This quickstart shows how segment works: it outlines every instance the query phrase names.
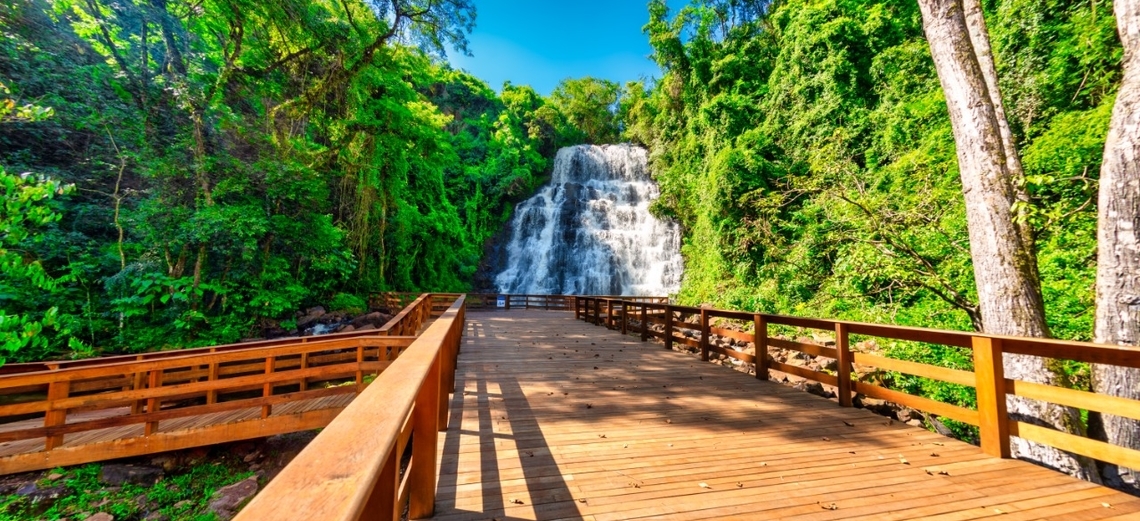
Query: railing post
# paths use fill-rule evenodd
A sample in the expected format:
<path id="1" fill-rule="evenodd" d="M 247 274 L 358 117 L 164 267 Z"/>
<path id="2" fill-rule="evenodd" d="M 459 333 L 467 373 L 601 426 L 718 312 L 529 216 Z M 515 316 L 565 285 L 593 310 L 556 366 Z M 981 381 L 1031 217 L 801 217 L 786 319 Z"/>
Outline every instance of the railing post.
<path id="1" fill-rule="evenodd" d="M 401 455 L 397 454 L 396 447 L 392 446 L 383 466 L 374 488 L 370 495 L 364 510 L 359 517 L 359 521 L 388 521 L 401 518 L 402 513 L 397 511 L 397 497 L 399 485 L 399 464 Z"/>
<path id="2" fill-rule="evenodd" d="M 355 374 L 356 392 L 358 393 L 362 392 L 364 388 L 363 381 L 363 374 L 362 365 L 364 361 L 364 355 L 363 344 L 361 343 L 356 348 L 356 362 L 357 366 Z M 359 341 L 363 343 L 363 340 Z"/>
<path id="3" fill-rule="evenodd" d="M 1003 350 L 1001 340 L 987 337 L 973 336 L 972 341 L 977 401 L 979 417 L 980 444 L 984 453 L 995 457 L 1010 458 L 1010 443 L 1003 362 Z"/>
<path id="4" fill-rule="evenodd" d="M 756 372 L 756 378 L 762 380 L 769 380 L 768 347 L 768 324 L 765 316 L 757 313 L 753 315 L 754 321 L 754 344 Z"/>
<path id="5" fill-rule="evenodd" d="M 708 312 L 706 308 L 702 307 L 700 311 L 700 327 L 701 335 L 699 343 L 702 361 L 709 361 L 709 338 L 710 336 Z"/>
<path id="6" fill-rule="evenodd" d="M 148 389 L 155 389 L 161 386 L 162 380 L 162 369 L 158 369 L 149 371 L 148 382 Z M 160 407 L 160 402 L 156 397 L 147 399 L 146 411 L 148 414 L 157 412 Z M 144 428 L 144 435 L 149 436 L 157 430 L 158 424 L 156 420 L 151 422 L 146 422 Z"/>
<path id="7" fill-rule="evenodd" d="M 600 325 L 601 321 L 600 317 L 601 309 L 601 302 L 599 298 L 594 298 L 594 317 L 593 324 L 596 326 Z"/>
<path id="8" fill-rule="evenodd" d="M 442 358 L 449 355 L 450 348 L 446 347 L 437 354 L 425 380 L 419 389 L 412 414 L 413 429 L 412 458 L 406 485 L 409 491 L 409 519 L 418 519 L 432 516 L 434 512 L 434 505 L 436 489 L 436 469 L 439 427 L 438 423 L 440 398 L 446 394 L 440 387 L 444 383 Z M 450 344 L 454 335 L 453 329 L 445 340 L 445 344 Z"/>
<path id="9" fill-rule="evenodd" d="M 574 306 L 575 320 L 579 320 L 581 318 L 579 300 L 577 297 L 571 297 L 572 302 L 573 300 Z"/>
<path id="10" fill-rule="evenodd" d="M 305 352 L 300 354 L 300 370 L 303 374 L 303 372 L 308 369 L 309 363 L 309 353 Z M 306 391 L 308 388 L 308 378 L 303 376 L 300 381 L 299 391 Z M 381 352 L 385 351 L 385 347 L 380 347 Z M 381 354 L 380 358 L 384 358 L 385 356 Z"/>
<path id="11" fill-rule="evenodd" d="M 142 372 L 136 371 L 134 374 L 133 390 L 139 390 L 144 388 L 144 377 Z M 132 403 L 131 410 L 131 414 L 139 414 L 143 412 L 143 402 L 140 400 L 136 400 Z M 140 361 L 144 360 L 143 355 L 137 355 L 135 360 Z"/>
<path id="12" fill-rule="evenodd" d="M 837 362 L 837 379 L 839 404 L 844 407 L 852 407 L 851 384 L 852 354 L 849 348 L 849 337 L 847 324 L 841 323 L 835 323 Z"/>
<path id="13" fill-rule="evenodd" d="M 265 373 L 267 377 L 271 377 L 275 369 L 275 362 L 276 358 L 273 356 L 267 356 L 265 363 Z M 268 381 L 263 384 L 263 398 L 268 398 L 272 396 L 273 392 L 273 383 Z M 264 419 L 268 418 L 272 410 L 272 406 L 268 404 L 262 405 L 261 418 Z"/>
<path id="14" fill-rule="evenodd" d="M 665 349 L 668 350 L 672 350 L 673 344 L 672 327 L 673 329 L 673 313 L 672 306 L 666 304 L 665 309 L 664 337 Z"/>
<path id="15" fill-rule="evenodd" d="M 505 311 L 509 311 L 510 310 L 511 302 L 511 296 L 510 294 L 506 294 L 504 295 L 505 299 Z"/>
<path id="16" fill-rule="evenodd" d="M 606 326 L 607 329 L 614 329 L 613 322 L 613 299 L 607 299 L 606 302 L 607 311 Z"/>
<path id="17" fill-rule="evenodd" d="M 641 341 L 644 342 L 648 340 L 647 310 L 647 307 L 645 303 L 641 303 L 640 312 L 640 331 Z"/>
<path id="18" fill-rule="evenodd" d="M 621 334 L 624 336 L 628 334 L 628 326 L 627 307 L 626 303 L 623 299 L 621 302 L 620 300 L 621 324 Z"/>
<path id="19" fill-rule="evenodd" d="M 207 381 L 216 381 L 219 377 L 219 362 L 211 362 L 208 366 L 208 374 Z M 218 391 L 215 389 L 207 391 L 207 404 L 213 404 L 217 402 Z M 300 390 L 305 390 L 305 386 L 303 382 Z M 215 353 L 217 349 L 211 349 L 210 352 Z"/>
<path id="20" fill-rule="evenodd" d="M 69 395 L 71 382 L 67 380 L 51 382 L 48 387 L 48 394 L 47 398 L 49 408 L 45 415 L 44 422 L 44 426 L 47 428 L 66 425 L 67 408 L 57 409 L 54 402 L 58 400 L 66 399 Z M 45 450 L 50 451 L 62 445 L 65 437 L 60 433 L 59 435 L 48 435 L 45 441 Z"/>

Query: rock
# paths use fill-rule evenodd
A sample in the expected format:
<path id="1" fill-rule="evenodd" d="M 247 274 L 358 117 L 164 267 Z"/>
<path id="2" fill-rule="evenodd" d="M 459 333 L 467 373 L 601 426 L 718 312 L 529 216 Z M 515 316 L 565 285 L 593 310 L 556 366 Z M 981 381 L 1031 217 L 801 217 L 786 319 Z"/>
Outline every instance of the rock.
<path id="1" fill-rule="evenodd" d="M 912 412 L 911 410 L 904 407 L 899 409 L 896 413 L 897 419 L 901 422 L 906 423 L 913 419 Z"/>
<path id="2" fill-rule="evenodd" d="M 261 456 L 260 451 L 255 451 L 248 454 L 243 458 L 243 462 L 248 463 L 252 462 Z"/>
<path id="3" fill-rule="evenodd" d="M 911 420 L 904 422 L 908 425 L 916 427 L 923 427 L 925 426 L 922 420 L 918 419 L 911 419 Z"/>
<path id="4" fill-rule="evenodd" d="M 350 324 L 345 324 L 347 325 L 343 325 L 336 330 L 337 333 L 347 333 L 352 332 L 356 330 L 356 327 Z"/>
<path id="5" fill-rule="evenodd" d="M 256 494 L 258 490 L 257 477 L 251 477 L 237 483 L 221 488 L 215 493 L 208 506 L 206 511 L 214 514 L 223 521 L 231 519 L 236 514 L 237 510 Z"/>
<path id="6" fill-rule="evenodd" d="M 304 315 L 297 319 L 297 327 L 300 331 L 306 329 L 314 324 L 328 312 L 322 306 L 317 306 L 306 311 Z"/>
<path id="7" fill-rule="evenodd" d="M 156 512 L 152 512 L 143 518 L 143 521 L 169 521 L 169 517 L 164 514 L 160 512 L 154 511 Z"/>
<path id="8" fill-rule="evenodd" d="M 177 510 L 192 504 L 192 502 L 188 500 L 182 500 L 177 502 L 171 507 L 175 510 Z"/>
<path id="9" fill-rule="evenodd" d="M 127 483 L 151 486 L 155 484 L 164 474 L 163 469 L 158 467 L 126 465 L 120 464 L 107 464 L 101 468 L 99 476 L 99 481 L 104 484 L 113 486 L 122 485 Z"/>
<path id="10" fill-rule="evenodd" d="M 100 512 L 86 518 L 85 521 L 114 521 L 114 516 L 108 513 Z"/>
<path id="11" fill-rule="evenodd" d="M 893 416 L 894 410 L 887 401 L 858 395 L 855 402 L 855 406 L 867 409 L 879 414 L 887 416 Z"/>
<path id="12" fill-rule="evenodd" d="M 63 477 L 63 474 L 57 473 L 51 473 L 45 478 L 50 481 L 54 481 L 59 479 Z"/>
<path id="13" fill-rule="evenodd" d="M 797 382 L 794 386 L 795 389 L 819 396 L 826 397 L 828 393 L 826 392 L 821 384 L 817 382 L 805 381 Z"/>
<path id="14" fill-rule="evenodd" d="M 33 504 L 43 504 L 45 508 L 61 496 L 66 493 L 66 488 L 62 486 L 56 486 L 41 489 L 33 482 L 25 485 L 16 491 L 16 494 L 24 497 Z"/>
<path id="15" fill-rule="evenodd" d="M 378 328 L 377 327 L 370 324 L 367 324 L 363 326 L 356 329 L 354 330 L 357 331 L 364 331 L 375 330 Z"/>
<path id="16" fill-rule="evenodd" d="M 820 363 L 821 368 L 825 370 L 837 371 L 838 367 L 838 363 L 836 359 L 819 357 L 815 360 Z"/>
<path id="17" fill-rule="evenodd" d="M 943 423 L 932 417 L 927 417 L 927 420 L 935 430 L 935 431 L 944 436 L 953 437 L 954 433 L 947 427 Z"/>

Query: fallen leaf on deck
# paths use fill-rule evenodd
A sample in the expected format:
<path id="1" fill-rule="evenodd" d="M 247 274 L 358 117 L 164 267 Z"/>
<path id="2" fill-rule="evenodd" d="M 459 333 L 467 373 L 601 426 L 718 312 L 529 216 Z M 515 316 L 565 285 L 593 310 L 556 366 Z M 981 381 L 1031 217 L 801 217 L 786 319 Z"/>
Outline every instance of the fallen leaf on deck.
<path id="1" fill-rule="evenodd" d="M 909 463 L 906 459 L 906 458 L 901 455 L 899 456 L 899 460 L 902 464 L 906 464 L 909 465 Z"/>
<path id="2" fill-rule="evenodd" d="M 828 437 L 822 437 L 822 440 L 825 441 L 830 441 L 830 438 Z"/>
<path id="3" fill-rule="evenodd" d="M 826 504 L 820 503 L 821 508 L 825 509 L 826 510 L 838 510 L 838 507 L 836 503 L 830 503 Z"/>
<path id="4" fill-rule="evenodd" d="M 844 425 L 848 426 L 849 427 L 854 427 L 854 424 L 851 423 L 846 421 L 843 421 Z"/>
<path id="5" fill-rule="evenodd" d="M 702 482 L 698 484 L 701 488 L 710 489 L 712 488 L 706 483 Z"/>
<path id="6" fill-rule="evenodd" d="M 932 457 L 939 457 L 939 454 L 937 453 L 933 453 L 933 452 L 929 455 Z"/>
<path id="7" fill-rule="evenodd" d="M 525 503 L 521 500 L 517 499 L 511 499 L 509 503 L 521 505 Z"/>
<path id="8" fill-rule="evenodd" d="M 744 486 L 743 483 L 739 482 L 737 482 L 736 485 L 738 488 L 742 488 Z"/>

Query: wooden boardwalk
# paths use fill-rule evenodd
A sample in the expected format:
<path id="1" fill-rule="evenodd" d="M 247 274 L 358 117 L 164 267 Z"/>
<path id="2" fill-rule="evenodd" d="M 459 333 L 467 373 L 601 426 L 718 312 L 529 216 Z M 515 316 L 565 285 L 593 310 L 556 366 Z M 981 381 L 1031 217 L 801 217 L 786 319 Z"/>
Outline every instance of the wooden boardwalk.
<path id="1" fill-rule="evenodd" d="M 865 410 L 839 407 L 837 403 L 695 358 L 580 322 L 567 312 L 469 313 L 457 372 L 449 428 L 440 437 L 438 490 L 435 520 L 592 519 L 948 519 L 1140 519 L 1140 499 L 1020 461 L 989 457 L 975 446 L 892 421 Z"/>

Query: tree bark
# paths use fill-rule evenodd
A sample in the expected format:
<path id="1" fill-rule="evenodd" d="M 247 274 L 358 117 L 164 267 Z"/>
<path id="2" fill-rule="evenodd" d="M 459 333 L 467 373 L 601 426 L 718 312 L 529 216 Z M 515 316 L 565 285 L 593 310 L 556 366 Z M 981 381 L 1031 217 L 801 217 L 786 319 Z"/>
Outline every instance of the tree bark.
<path id="1" fill-rule="evenodd" d="M 919 0 L 925 32 L 945 96 L 953 130 L 965 202 L 972 257 L 983 329 L 986 333 L 1035 337 L 1049 336 L 1034 256 L 1015 221 L 1014 204 L 1017 198 L 995 105 L 974 45 L 962 0 Z M 1007 396 L 1007 408 L 1011 419 L 1048 426 L 1067 432 L 1079 431 L 1079 418 L 1072 409 Z M 1087 479 L 1094 475 L 1087 462 L 1055 449 L 1014 438 L 1011 443 L 1013 455 Z M 1005 354 L 1003 365 L 1008 378 L 1046 384 L 1054 384 L 1056 377 L 1043 358 Z M 979 37 L 988 42 L 988 36 L 980 32 Z"/>
<path id="2" fill-rule="evenodd" d="M 1025 183 L 1024 172 L 1004 108 L 1004 103 L 998 83 L 996 67 L 980 0 L 963 0 L 963 7 L 972 45 L 992 102 L 1005 156 L 1007 171 L 1012 184 L 1016 203 L 1015 216 L 1015 224 L 1019 231 L 1019 238 L 1028 252 L 1035 252 L 1035 236 L 1028 218 L 1029 197 Z M 1038 278 L 1036 264 L 1033 262 L 1034 278 Z"/>
<path id="3" fill-rule="evenodd" d="M 1106 143 L 1100 176 L 1098 230 L 1097 301 L 1095 325 L 1095 342 L 1126 346 L 1140 346 L 1140 240 L 1137 235 L 1140 231 L 1140 0 L 1115 0 L 1114 7 L 1118 31 L 1124 48 L 1123 79 L 1116 99 Z M 1097 393 L 1140 399 L 1140 370 L 1109 365 L 1093 365 L 1092 384 Z M 1140 450 L 1140 422 L 1131 419 L 1103 414 L 1090 417 L 1092 435 L 1116 445 Z M 1105 483 L 1115 487 L 1138 489 L 1138 470 L 1103 464 L 1100 470 Z"/>

